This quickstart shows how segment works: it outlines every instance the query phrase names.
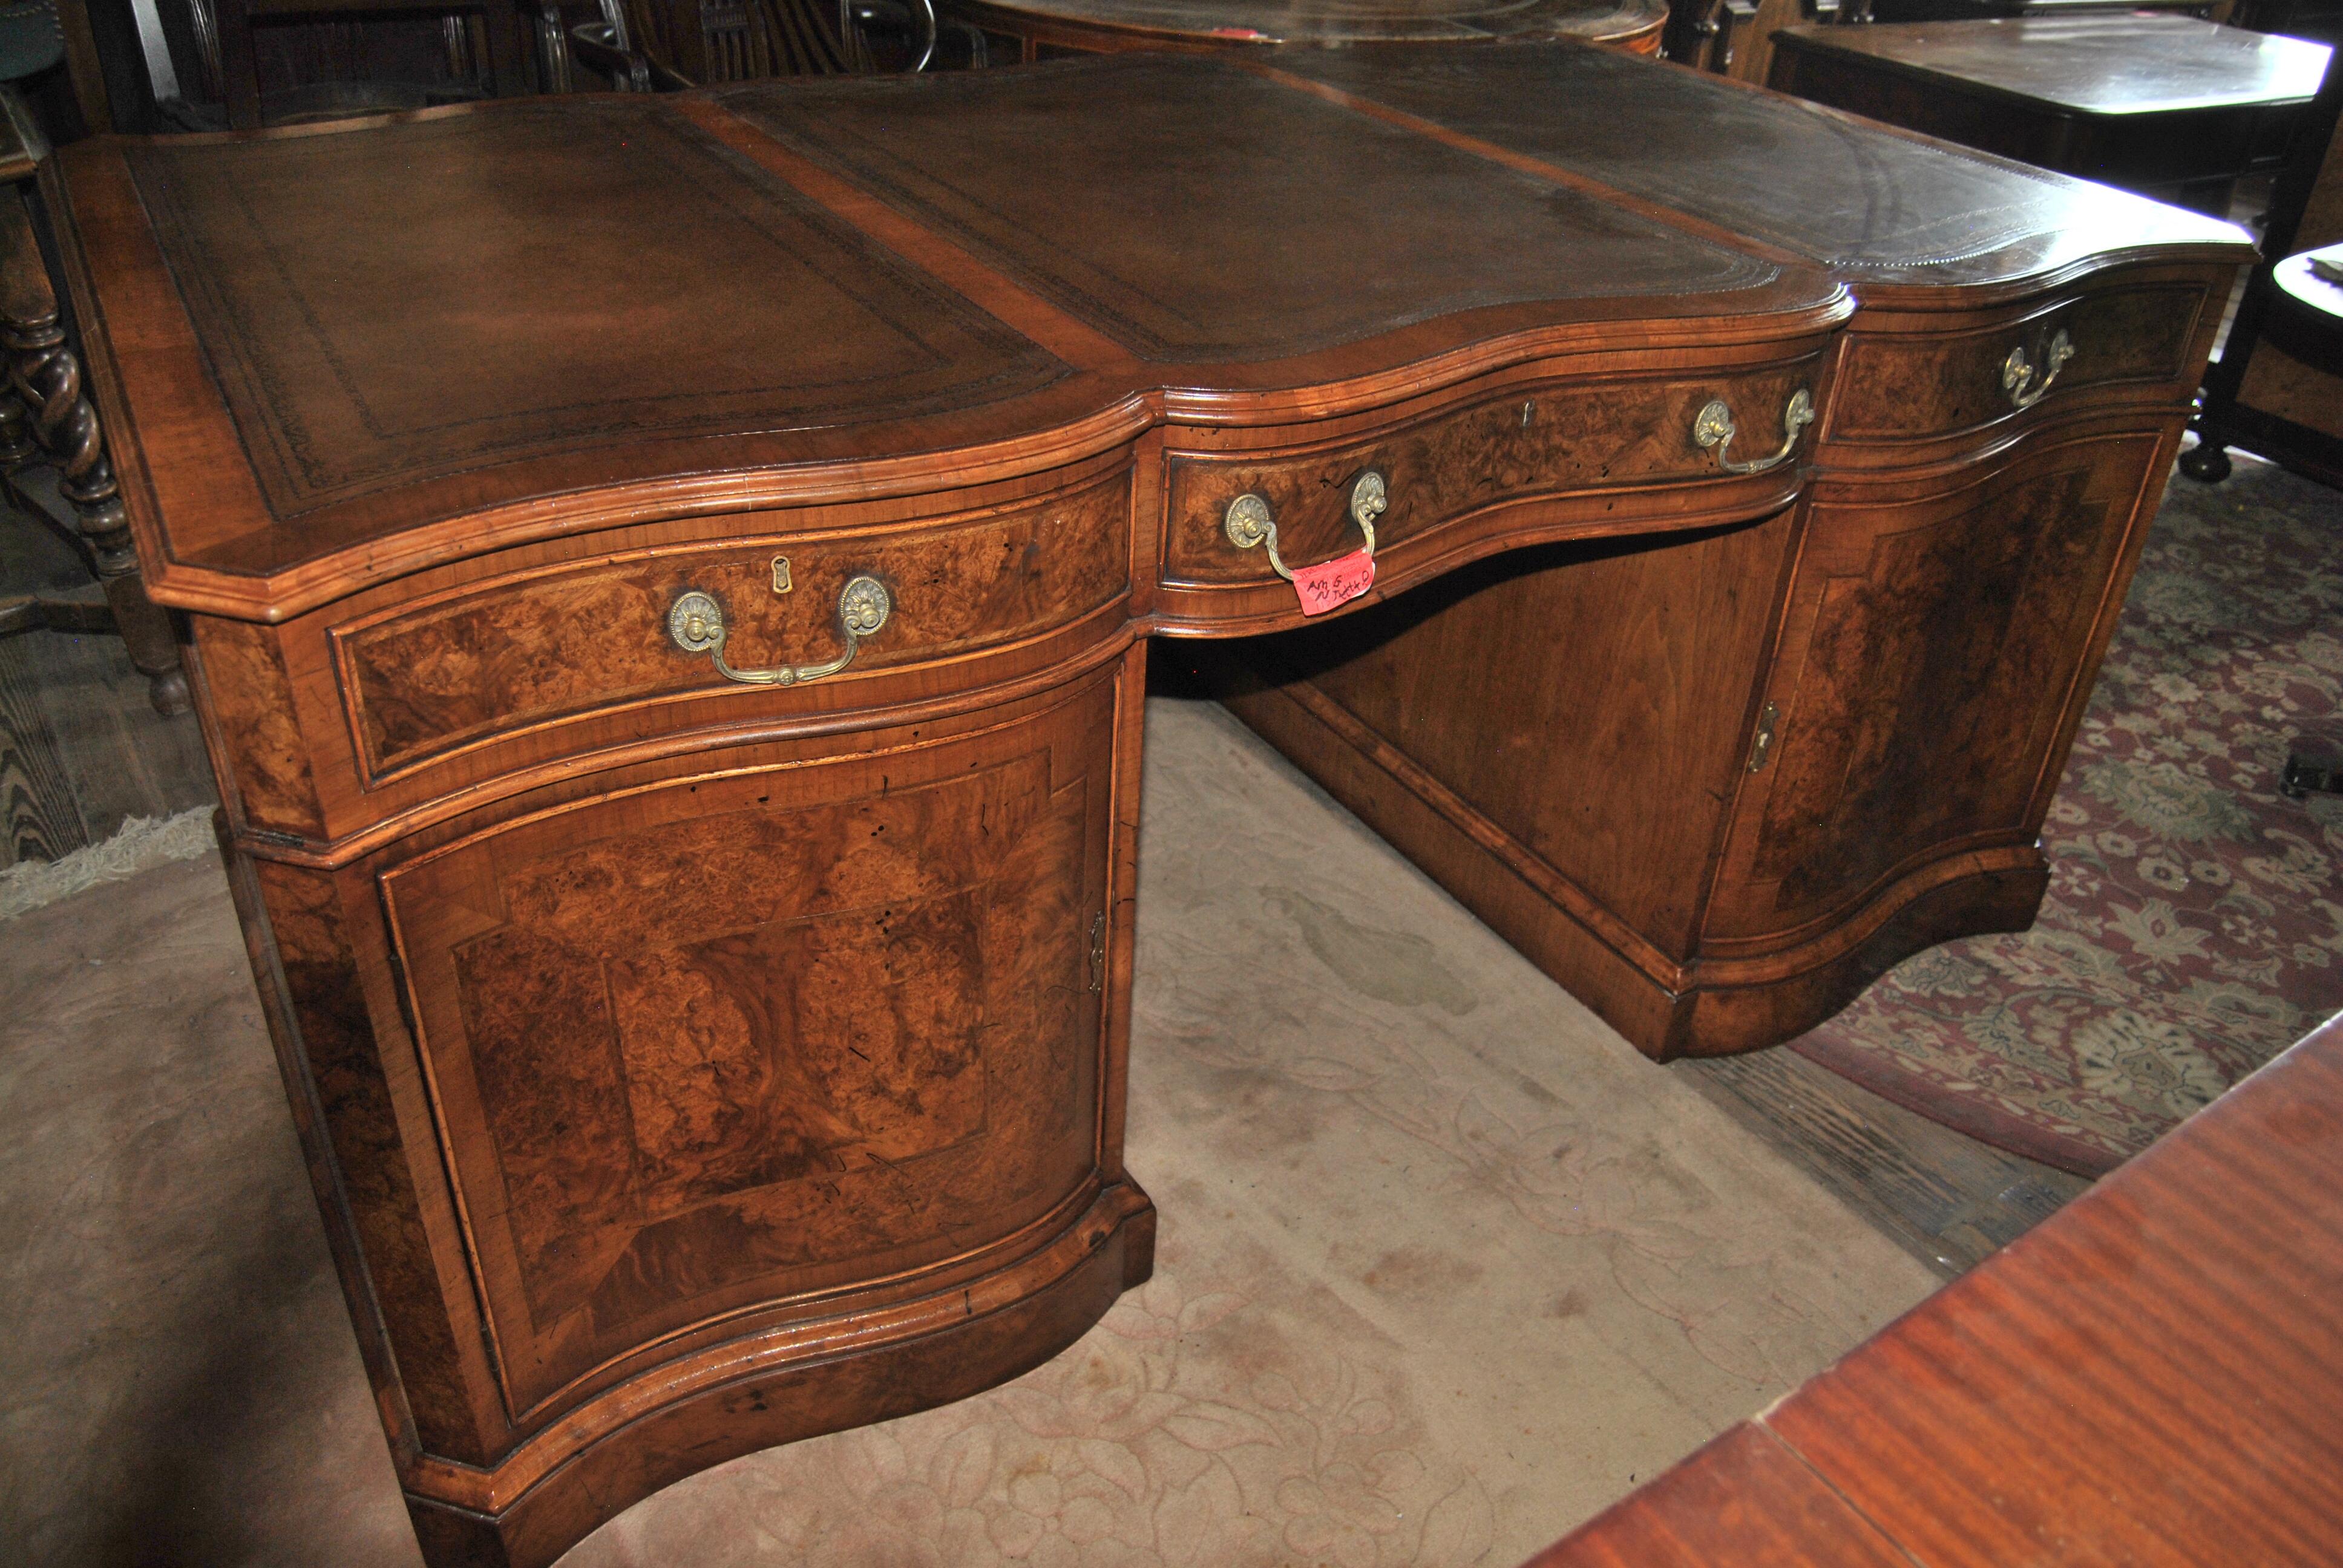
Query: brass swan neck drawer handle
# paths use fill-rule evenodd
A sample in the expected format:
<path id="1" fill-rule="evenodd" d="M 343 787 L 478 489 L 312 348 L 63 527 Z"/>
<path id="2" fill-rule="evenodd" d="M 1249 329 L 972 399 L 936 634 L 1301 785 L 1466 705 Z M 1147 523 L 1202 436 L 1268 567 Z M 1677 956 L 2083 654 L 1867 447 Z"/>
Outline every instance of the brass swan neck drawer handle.
<path id="1" fill-rule="evenodd" d="M 2001 382 L 2014 407 L 2024 410 L 2040 401 L 2065 366 L 2077 353 L 2066 331 L 2063 327 L 2053 334 L 2046 346 L 2037 380 L 2037 367 L 2032 363 L 2023 345 L 2012 348 L 2002 367 Z"/>
<path id="2" fill-rule="evenodd" d="M 1711 400 L 1699 411 L 1693 423 L 1693 436 L 1699 447 L 1714 450 L 1719 466 L 1724 471 L 1735 474 L 1753 474 L 1775 467 L 1789 458 L 1796 447 L 1803 428 L 1815 417 L 1810 392 L 1802 387 L 1792 395 L 1784 411 L 1785 439 L 1780 448 L 1766 457 L 1745 461 L 1732 459 L 1725 454 L 1737 433 L 1730 408 L 1723 399 Z"/>
<path id="3" fill-rule="evenodd" d="M 1265 546 L 1270 565 L 1280 577 L 1293 581 L 1296 573 L 1284 563 L 1278 550 L 1276 528 L 1266 498 L 1249 491 L 1232 499 L 1225 512 L 1223 526 L 1227 538 L 1242 550 Z M 1388 487 L 1382 473 L 1368 468 L 1353 481 L 1349 500 L 1349 515 L 1364 538 L 1364 554 L 1372 559 L 1376 547 L 1375 521 L 1388 508 Z"/>
<path id="4" fill-rule="evenodd" d="M 838 621 L 846 646 L 840 655 L 824 662 L 742 670 L 730 666 L 723 656 L 728 629 L 721 608 L 711 596 L 695 589 L 679 595 L 670 608 L 668 622 L 671 639 L 687 653 L 709 652 L 715 668 L 729 680 L 749 685 L 792 686 L 839 673 L 852 662 L 860 640 L 879 632 L 891 616 L 891 599 L 885 587 L 874 578 L 858 575 L 843 587 L 838 603 Z"/>

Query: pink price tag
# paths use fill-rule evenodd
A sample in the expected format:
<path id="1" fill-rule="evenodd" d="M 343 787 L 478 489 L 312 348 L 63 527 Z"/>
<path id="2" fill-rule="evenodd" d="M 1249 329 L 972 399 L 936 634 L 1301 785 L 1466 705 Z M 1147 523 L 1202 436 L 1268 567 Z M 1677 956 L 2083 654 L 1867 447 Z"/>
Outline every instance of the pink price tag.
<path id="1" fill-rule="evenodd" d="M 1374 563 L 1372 556 L 1364 549 L 1316 565 L 1295 569 L 1292 578 L 1303 613 L 1313 616 L 1332 610 L 1364 594 L 1374 581 Z"/>

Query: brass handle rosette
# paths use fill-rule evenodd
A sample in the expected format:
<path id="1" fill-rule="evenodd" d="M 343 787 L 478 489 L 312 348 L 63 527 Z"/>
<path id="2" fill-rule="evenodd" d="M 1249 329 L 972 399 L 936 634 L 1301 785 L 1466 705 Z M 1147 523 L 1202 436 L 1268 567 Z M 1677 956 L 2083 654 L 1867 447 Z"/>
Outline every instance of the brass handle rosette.
<path id="1" fill-rule="evenodd" d="M 2025 410 L 2041 400 L 2067 362 L 2072 359 L 2077 352 L 2066 329 L 2056 330 L 2044 347 L 2041 366 L 2035 366 L 2023 345 L 2012 348 L 2002 366 L 2001 383 L 2014 407 Z"/>
<path id="2" fill-rule="evenodd" d="M 1264 546 L 1272 569 L 1288 581 L 1295 580 L 1295 572 L 1285 564 L 1278 550 L 1276 526 L 1265 498 L 1249 491 L 1233 498 L 1224 513 L 1223 528 L 1226 537 L 1242 550 Z M 1364 554 L 1371 559 L 1376 548 L 1375 522 L 1388 508 L 1388 487 L 1383 475 L 1375 469 L 1363 470 L 1354 480 L 1349 500 L 1349 515 L 1364 538 Z"/>
<path id="3" fill-rule="evenodd" d="M 681 593 L 671 606 L 668 619 L 669 634 L 676 645 L 688 653 L 708 652 L 717 671 L 729 680 L 746 685 L 792 686 L 840 673 L 852 662 L 861 640 L 876 634 L 887 622 L 892 611 L 891 598 L 883 584 L 868 575 L 854 578 L 842 588 L 838 603 L 838 622 L 845 647 L 838 656 L 823 662 L 749 669 L 737 669 L 724 658 L 728 628 L 721 608 L 710 595 L 696 589 Z"/>
<path id="4" fill-rule="evenodd" d="M 1692 433 L 1697 446 L 1714 451 L 1720 468 L 1733 474 L 1752 474 L 1770 469 L 1790 459 L 1804 428 L 1815 418 L 1811 394 L 1802 387 L 1792 395 L 1784 411 L 1785 441 L 1775 452 L 1763 457 L 1745 461 L 1729 458 L 1726 452 L 1738 432 L 1729 407 L 1722 398 L 1709 401 L 1694 417 Z"/>

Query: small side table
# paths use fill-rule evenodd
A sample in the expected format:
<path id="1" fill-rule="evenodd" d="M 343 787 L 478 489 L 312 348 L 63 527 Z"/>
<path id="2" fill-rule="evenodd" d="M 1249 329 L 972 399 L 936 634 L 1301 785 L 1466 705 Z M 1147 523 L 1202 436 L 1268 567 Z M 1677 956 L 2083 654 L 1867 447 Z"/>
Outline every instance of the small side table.
<path id="1" fill-rule="evenodd" d="M 2196 427 L 2200 441 L 2179 458 L 2181 472 L 2206 483 L 2218 482 L 2231 471 L 2227 447 L 2236 444 L 2329 485 L 2343 487 L 2343 438 L 2242 403 L 2239 398 L 2249 347 L 2237 347 L 2240 329 L 2232 327 L 2232 345 L 2208 376 Z M 2282 347 L 2288 358 L 2343 377 L 2343 286 L 2318 276 L 2312 267 L 2316 258 L 2343 265 L 2343 244 L 2288 256 L 2253 278 L 2238 315 L 2241 323 L 2251 318 L 2254 340 L 2265 339 Z"/>
<path id="2" fill-rule="evenodd" d="M 2042 166 L 2223 216 L 2236 178 L 2285 165 L 2318 95 L 2332 52 L 2323 45 L 2171 15 L 2096 15 L 1791 28 L 1776 33 L 1769 85 L 1802 97 Z"/>
<path id="3" fill-rule="evenodd" d="M 2343 243 L 2288 256 L 2275 266 L 2272 276 L 2276 291 L 2272 302 L 2271 327 L 2284 337 L 2298 357 L 2317 357 L 2343 367 L 2343 284 L 2319 275 L 2317 268 L 2320 263 L 2334 270 L 2343 270 Z"/>

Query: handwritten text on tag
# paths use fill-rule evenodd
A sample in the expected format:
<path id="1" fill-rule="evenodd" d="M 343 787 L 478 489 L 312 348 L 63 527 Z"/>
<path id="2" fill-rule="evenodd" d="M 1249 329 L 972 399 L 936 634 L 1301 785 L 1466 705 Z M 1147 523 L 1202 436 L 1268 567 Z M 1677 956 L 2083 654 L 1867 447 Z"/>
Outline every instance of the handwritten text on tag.
<path id="1" fill-rule="evenodd" d="M 1321 615 L 1364 594 L 1374 581 L 1374 558 L 1364 549 L 1319 564 L 1295 568 L 1292 578 L 1304 615 Z"/>

